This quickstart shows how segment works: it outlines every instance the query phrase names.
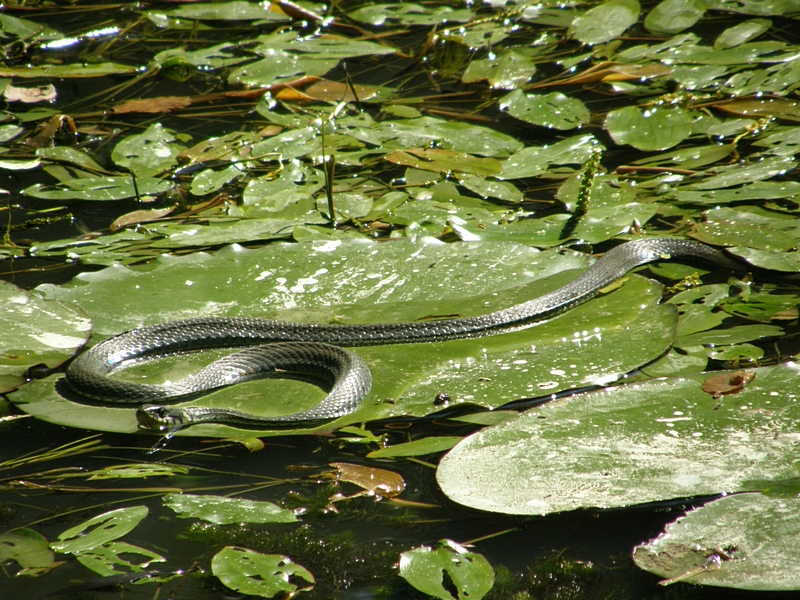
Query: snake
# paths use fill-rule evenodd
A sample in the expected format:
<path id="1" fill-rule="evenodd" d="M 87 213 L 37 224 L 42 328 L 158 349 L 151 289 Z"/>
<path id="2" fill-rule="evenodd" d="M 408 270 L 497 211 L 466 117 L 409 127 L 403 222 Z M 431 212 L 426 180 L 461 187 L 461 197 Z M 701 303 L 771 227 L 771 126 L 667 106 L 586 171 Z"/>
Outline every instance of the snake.
<path id="1" fill-rule="evenodd" d="M 311 426 L 355 413 L 371 391 L 372 379 L 368 366 L 358 355 L 342 347 L 433 342 L 489 336 L 524 329 L 583 304 L 638 266 L 661 259 L 695 259 L 737 271 L 743 266 L 719 250 L 699 241 L 675 238 L 641 238 L 625 242 L 609 250 L 577 278 L 555 290 L 528 301 L 484 315 L 402 323 L 357 324 L 312 324 L 246 317 L 200 317 L 140 327 L 106 339 L 76 357 L 67 368 L 66 381 L 77 394 L 100 402 L 140 404 L 135 414 L 141 429 L 169 433 L 199 423 L 219 423 L 260 428 Z M 166 406 L 162 403 L 187 400 L 215 389 L 281 373 L 311 380 L 330 390 L 323 400 L 312 408 L 287 415 L 263 417 L 227 408 Z M 108 377 L 125 364 L 136 363 L 175 354 L 214 348 L 243 348 L 213 362 L 180 381 L 152 384 L 132 383 Z"/>

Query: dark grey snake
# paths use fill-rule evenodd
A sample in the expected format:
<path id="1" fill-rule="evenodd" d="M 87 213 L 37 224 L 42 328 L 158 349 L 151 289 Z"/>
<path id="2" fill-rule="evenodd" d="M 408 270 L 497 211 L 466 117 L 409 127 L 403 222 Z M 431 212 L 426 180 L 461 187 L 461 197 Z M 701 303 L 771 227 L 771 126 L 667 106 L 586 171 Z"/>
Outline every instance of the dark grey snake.
<path id="1" fill-rule="evenodd" d="M 144 404 L 136 412 L 141 427 L 158 431 L 173 431 L 199 422 L 221 422 L 244 426 L 265 428 L 292 425 L 310 425 L 350 414 L 358 408 L 371 389 L 371 377 L 368 367 L 358 356 L 339 347 L 426 342 L 482 337 L 521 329 L 570 309 L 588 300 L 637 266 L 660 259 L 691 258 L 713 263 L 726 268 L 741 269 L 740 265 L 718 250 L 699 242 L 667 238 L 647 238 L 621 244 L 608 252 L 573 282 L 540 297 L 484 316 L 422 322 L 352 325 L 307 324 L 252 318 L 197 318 L 138 328 L 105 340 L 79 356 L 69 366 L 66 377 L 69 384 L 80 395 L 100 401 Z M 315 379 L 330 386 L 330 392 L 320 404 L 305 411 L 277 417 L 260 417 L 233 410 L 201 407 L 173 408 L 151 403 L 190 397 L 217 388 L 277 373 L 283 372 Z M 161 385 L 130 383 L 109 379 L 108 375 L 126 361 L 201 349 L 247 347 L 213 363 L 181 381 Z"/>

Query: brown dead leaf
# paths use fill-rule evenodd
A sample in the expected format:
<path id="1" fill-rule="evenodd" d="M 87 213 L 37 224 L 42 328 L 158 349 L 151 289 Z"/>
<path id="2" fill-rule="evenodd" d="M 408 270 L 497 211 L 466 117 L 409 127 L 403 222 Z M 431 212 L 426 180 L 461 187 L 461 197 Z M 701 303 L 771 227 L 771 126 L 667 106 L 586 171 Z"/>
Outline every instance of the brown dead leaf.
<path id="1" fill-rule="evenodd" d="M 150 222 L 166 216 L 174 210 L 175 206 L 160 209 L 142 210 L 134 211 L 121 216 L 112 223 L 110 227 L 110 231 L 117 231 L 126 227 L 140 223 Z"/>
<path id="2" fill-rule="evenodd" d="M 711 394 L 714 399 L 718 398 L 723 395 L 733 394 L 738 393 L 744 389 L 747 384 L 755 378 L 755 373 L 748 371 L 737 371 L 732 373 L 722 373 L 708 377 L 702 384 L 702 390 L 707 393 Z"/>
<path id="3" fill-rule="evenodd" d="M 786 99 L 778 98 L 745 98 L 709 105 L 713 108 L 729 113 L 745 117 L 757 118 L 766 117 L 774 117 L 795 122 L 800 122 L 800 103 Z"/>
<path id="4" fill-rule="evenodd" d="M 323 20 L 325 18 L 321 15 L 313 12 L 292 2 L 285 0 L 278 0 L 270 3 L 270 11 L 285 15 L 298 20 L 306 20 L 314 22 Z"/>
<path id="5" fill-rule="evenodd" d="M 345 83 L 336 82 L 327 80 L 321 80 L 305 88 L 304 92 L 315 100 L 333 102 L 351 102 L 355 101 L 357 96 L 359 101 L 366 101 L 377 97 L 378 91 L 375 87 L 365 85 L 355 84 L 351 87 Z M 355 91 L 355 96 L 353 93 L 353 88 Z"/>
<path id="6" fill-rule="evenodd" d="M 581 85 L 600 82 L 605 83 L 662 77 L 671 74 L 673 69 L 664 65 L 654 64 L 641 65 L 618 63 L 607 61 L 594 66 L 579 74 L 573 76 L 527 86 L 526 89 L 534 89 L 546 87 L 569 85 Z"/>
<path id="7" fill-rule="evenodd" d="M 402 476 L 392 471 L 348 463 L 336 462 L 329 465 L 337 469 L 337 479 L 360 486 L 365 491 L 356 495 L 365 495 L 390 498 L 398 495 L 404 491 L 405 483 Z"/>
<path id="8" fill-rule="evenodd" d="M 116 114 L 139 113 L 167 113 L 177 109 L 186 108 L 192 104 L 192 99 L 188 97 L 174 96 L 159 97 L 133 100 L 126 101 L 116 105 L 112 108 L 112 112 Z"/>
<path id="9" fill-rule="evenodd" d="M 298 89 L 291 87 L 285 87 L 273 94 L 275 98 L 283 102 L 299 102 L 306 103 L 314 101 L 314 99 Z"/>

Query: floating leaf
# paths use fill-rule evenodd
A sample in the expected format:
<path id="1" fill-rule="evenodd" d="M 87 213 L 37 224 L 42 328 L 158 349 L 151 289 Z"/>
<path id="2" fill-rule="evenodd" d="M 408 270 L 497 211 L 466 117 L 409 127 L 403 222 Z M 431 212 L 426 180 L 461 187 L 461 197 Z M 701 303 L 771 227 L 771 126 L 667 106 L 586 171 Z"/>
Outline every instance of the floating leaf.
<path id="1" fill-rule="evenodd" d="M 169 494 L 163 497 L 163 503 L 177 513 L 180 518 L 198 518 L 217 524 L 242 523 L 290 523 L 298 520 L 293 512 L 266 501 L 256 501 L 211 495 L 177 494 Z"/>
<path id="2" fill-rule="evenodd" d="M 723 31 L 716 39 L 713 45 L 715 49 L 722 49 L 735 47 L 740 45 L 760 36 L 768 30 L 773 23 L 767 19 L 752 19 L 738 24 Z"/>
<path id="3" fill-rule="evenodd" d="M 112 160 L 119 166 L 129 170 L 139 178 L 152 177 L 169 169 L 177 164 L 177 156 L 186 148 L 177 142 L 174 132 L 163 128 L 160 123 L 153 123 L 143 133 L 127 137 L 117 144 L 111 154 Z"/>
<path id="4" fill-rule="evenodd" d="M 115 465 L 99 470 L 88 472 L 84 474 L 88 480 L 127 479 L 144 479 L 148 477 L 161 476 L 175 476 L 188 474 L 189 469 L 181 466 L 155 463 L 152 464 L 146 463 L 144 464 L 131 464 Z"/>
<path id="5" fill-rule="evenodd" d="M 716 174 L 701 182 L 687 187 L 692 190 L 704 190 L 724 188 L 742 184 L 746 184 L 771 178 L 779 175 L 783 175 L 797 166 L 797 161 L 792 160 L 792 157 L 776 156 L 748 165 L 736 165 L 732 167 L 722 167 L 715 169 Z"/>
<path id="6" fill-rule="evenodd" d="M 795 542 L 800 532 L 800 501 L 795 497 L 771 497 L 760 494 L 747 493 L 720 498 L 693 510 L 666 526 L 665 531 L 655 539 L 634 549 L 633 558 L 638 567 L 670 579 L 661 583 L 682 582 L 759 591 L 794 591 L 800 588 L 800 554 Z"/>
<path id="7" fill-rule="evenodd" d="M 240 21 L 251 20 L 282 21 L 289 20 L 286 16 L 276 11 L 271 10 L 269 6 L 254 4 L 241 0 L 234 0 L 222 4 L 214 3 L 200 3 L 180 6 L 164 13 L 175 18 L 206 20 L 227 20 Z"/>
<path id="8" fill-rule="evenodd" d="M 434 25 L 449 22 L 457 23 L 470 21 L 474 15 L 469 9 L 456 9 L 446 6 L 428 6 L 411 3 L 393 4 L 376 4 L 363 7 L 348 13 L 349 18 L 374 26 L 383 26 L 387 20 L 396 21 L 404 25 Z"/>
<path id="9" fill-rule="evenodd" d="M 587 135 L 577 135 L 548 146 L 539 147 L 533 146 L 524 148 L 504 161 L 502 171 L 497 177 L 501 179 L 512 179 L 534 177 L 546 171 L 551 164 L 559 165 L 568 164 L 582 164 L 588 160 L 596 150 L 603 150 L 602 146 L 592 134 Z"/>
<path id="10" fill-rule="evenodd" d="M 604 126 L 608 132 L 617 144 L 628 144 L 645 151 L 663 150 L 675 146 L 688 137 L 692 129 L 692 120 L 690 114 L 680 108 L 668 109 L 649 109 L 643 112 L 632 105 L 624 108 L 611 111 L 607 116 Z"/>
<path id="11" fill-rule="evenodd" d="M 648 13 L 644 21 L 645 27 L 650 31 L 655 33 L 674 34 L 689 28 L 696 24 L 706 11 L 706 3 L 701 0 L 664 0 Z"/>
<path id="12" fill-rule="evenodd" d="M 42 299 L 40 295 L 33 292 L 27 292 L 5 281 L 0 281 L 0 321 L 3 334 L 0 338 L 0 392 L 10 391 L 25 382 L 28 369 L 36 365 L 43 364 L 52 369 L 66 361 L 88 338 L 91 327 L 91 321 L 81 310 L 69 305 Z"/>
<path id="13" fill-rule="evenodd" d="M 570 98 L 559 92 L 554 92 L 546 95 L 526 94 L 520 90 L 515 91 L 500 99 L 499 105 L 500 109 L 519 119 L 540 126 L 561 130 L 573 129 L 589 122 L 591 115 L 585 105 L 578 99 Z"/>
<path id="14" fill-rule="evenodd" d="M 193 178 L 190 190 L 193 195 L 199 196 L 213 193 L 217 191 L 227 184 L 245 176 L 247 170 L 244 164 L 236 162 L 221 170 L 206 169 L 202 171 Z"/>
<path id="15" fill-rule="evenodd" d="M 519 418 L 468 436 L 440 461 L 436 479 L 448 497 L 462 504 L 485 511 L 518 514 L 544 514 L 586 507 L 618 507 L 672 499 L 746 490 L 745 482 L 754 479 L 782 479 L 796 476 L 791 449 L 794 444 L 794 427 L 800 412 L 796 362 L 755 370 L 756 378 L 737 394 L 715 400 L 699 387 L 704 375 L 686 379 L 672 379 L 625 385 L 547 404 L 522 414 Z"/>
<path id="16" fill-rule="evenodd" d="M 536 66 L 534 61 L 526 56 L 513 51 L 507 51 L 481 59 L 471 61 L 462 77 L 463 83 L 470 83 L 486 80 L 493 89 L 514 89 L 526 83 L 536 73 Z"/>
<path id="17" fill-rule="evenodd" d="M 331 240 L 251 250 L 233 246 L 210 255 L 201 253 L 158 259 L 143 269 L 120 267 L 82 274 L 70 288 L 46 287 L 48 295 L 90 307 L 96 335 L 105 336 L 151 322 L 161 322 L 199 315 L 253 315 L 303 321 L 372 322 L 413 321 L 439 315 L 475 316 L 531 299 L 576 277 L 567 271 L 588 263 L 588 258 L 571 253 L 541 252 L 513 244 L 492 243 L 448 245 L 423 239 L 391 244 Z M 374 373 L 373 397 L 359 411 L 323 427 L 333 427 L 397 415 L 424 415 L 439 409 L 433 400 L 442 392 L 448 392 L 454 404 L 468 403 L 494 407 L 511 400 L 610 381 L 664 353 L 671 342 L 675 323 L 674 308 L 654 306 L 662 294 L 656 285 L 634 277 L 623 288 L 572 311 L 569 316 L 523 331 L 477 339 L 416 345 L 413 353 L 405 346 L 384 346 L 358 349 Z M 87 428 L 135 431 L 137 426 L 132 409 L 122 406 L 92 406 L 66 399 L 53 386 L 60 376 L 28 384 L 11 397 L 21 408 L 40 417 Z M 322 391 L 300 383 L 277 379 L 219 390 L 194 401 L 203 405 L 234 405 L 253 414 L 285 414 L 315 405 Z M 204 360 L 202 355 L 186 355 L 174 360 L 150 364 L 144 375 L 174 379 L 193 371 Z M 185 430 L 188 435 L 253 436 L 255 432 L 202 424 Z M 92 303 L 96 297 L 117 298 L 117 302 Z M 137 377 L 135 369 L 125 369 L 119 376 Z M 343 288 L 341 281 L 360 282 Z M 164 301 L 175 294 L 181 302 Z M 470 289 L 473 296 L 463 297 L 463 289 Z"/>
<path id="18" fill-rule="evenodd" d="M 103 201 L 118 200 L 135 197 L 137 193 L 141 196 L 156 195 L 169 191 L 174 185 L 169 181 L 153 178 L 137 178 L 135 188 L 131 177 L 119 176 L 121 177 L 105 177 L 74 179 L 66 181 L 54 189 L 47 189 L 51 187 L 38 183 L 25 189 L 22 193 L 33 197 L 51 200 L 74 200 Z"/>
<path id="19" fill-rule="evenodd" d="M 457 600 L 443 584 L 445 573 L 449 577 L 458 595 L 458 600 L 480 600 L 490 591 L 494 584 L 494 571 L 489 563 L 482 555 L 468 551 L 465 547 L 450 540 L 441 540 L 436 548 L 424 546 L 401 553 L 399 568 L 399 575 L 418 590 L 430 596 L 444 600 Z"/>
<path id="20" fill-rule="evenodd" d="M 0 77 L 41 78 L 79 78 L 102 77 L 113 75 L 121 75 L 134 73 L 138 68 L 137 66 L 125 65 L 113 63 L 80 63 L 76 64 L 66 64 L 62 65 L 48 64 L 34 66 L 14 67 L 0 66 Z"/>
<path id="21" fill-rule="evenodd" d="M 113 541 L 82 551 L 76 555 L 76 559 L 84 566 L 105 578 L 130 572 L 139 572 L 145 569 L 153 562 L 165 562 L 167 558 L 141 547 L 124 542 Z M 141 561 L 133 562 L 129 559 L 135 556 L 144 557 Z M 124 567 L 120 571 L 117 567 Z"/>
<path id="22" fill-rule="evenodd" d="M 609 0 L 591 9 L 573 21 L 568 30 L 567 35 L 586 44 L 597 44 L 606 42 L 617 38 L 637 21 L 641 8 L 638 0 Z"/>
<path id="23" fill-rule="evenodd" d="M 36 575 L 43 571 L 50 569 L 54 563 L 54 555 L 46 539 L 31 529 L 23 528 L 0 534 L 0 563 L 4 563 L 9 560 L 14 560 L 22 570 L 17 574 L 22 575 Z"/>
<path id="24" fill-rule="evenodd" d="M 713 189 L 706 191 L 698 191 L 676 190 L 675 199 L 679 201 L 701 204 L 717 205 L 750 200 L 763 200 L 789 198 L 800 195 L 800 183 L 793 181 L 768 181 L 764 182 L 758 182 L 731 189 Z"/>
<path id="25" fill-rule="evenodd" d="M 433 454 L 447 450 L 451 448 L 463 438 L 460 436 L 435 436 L 421 439 L 384 448 L 370 452 L 367 456 L 369 458 L 395 458 Z"/>
<path id="26" fill-rule="evenodd" d="M 741 99 L 716 105 L 715 108 L 733 114 L 747 116 L 751 118 L 770 117 L 796 122 L 800 122 L 800 104 L 786 99 L 773 99 Z"/>
<path id="27" fill-rule="evenodd" d="M 307 569 L 295 563 L 287 556 L 272 554 L 262 554 L 243 548 L 227 546 L 213 557 L 211 564 L 213 574 L 227 587 L 239 593 L 267 598 L 271 598 L 282 592 L 291 595 L 311 589 L 315 581 L 313 576 Z M 299 583 L 301 579 L 309 584 L 302 587 L 291 581 Z"/>
<path id="28" fill-rule="evenodd" d="M 478 158 L 462 153 L 439 149 L 413 148 L 406 151 L 396 151 L 386 156 L 385 159 L 396 164 L 424 170 L 446 173 L 456 172 L 487 176 L 497 174 L 502 167 L 500 162 L 492 158 Z"/>
<path id="29" fill-rule="evenodd" d="M 147 506 L 134 506 L 107 512 L 99 515 L 61 533 L 58 537 L 58 541 L 50 544 L 51 548 L 57 552 L 77 554 L 97 548 L 108 542 L 118 539 L 133 530 L 148 513 Z"/>

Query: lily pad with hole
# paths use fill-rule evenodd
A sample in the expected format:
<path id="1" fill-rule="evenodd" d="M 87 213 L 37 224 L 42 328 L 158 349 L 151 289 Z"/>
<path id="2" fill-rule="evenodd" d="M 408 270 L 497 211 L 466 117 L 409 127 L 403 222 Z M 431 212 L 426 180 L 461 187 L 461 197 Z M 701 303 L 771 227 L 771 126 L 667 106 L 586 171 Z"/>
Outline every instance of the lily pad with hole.
<path id="1" fill-rule="evenodd" d="M 97 548 L 108 542 L 119 539 L 134 529 L 147 515 L 149 511 L 146 506 L 132 506 L 103 513 L 63 532 L 58 536 L 58 540 L 49 544 L 53 550 L 63 553 L 77 554 Z"/>
<path id="2" fill-rule="evenodd" d="M 424 546 L 401 553 L 399 565 L 399 575 L 418 590 L 429 596 L 443 600 L 457 600 L 444 585 L 444 573 L 449 577 L 459 600 L 469 599 L 480 600 L 490 591 L 494 584 L 494 570 L 486 559 L 480 554 L 471 552 L 465 547 L 450 540 L 441 540 L 435 548 Z"/>
<path id="3" fill-rule="evenodd" d="M 262 554 L 249 549 L 227 546 L 215 555 L 211 562 L 212 572 L 225 586 L 239 593 L 266 598 L 272 598 L 281 593 L 292 595 L 311 589 L 315 582 L 313 575 L 302 566 L 293 562 L 290 557 L 274 554 Z"/>

